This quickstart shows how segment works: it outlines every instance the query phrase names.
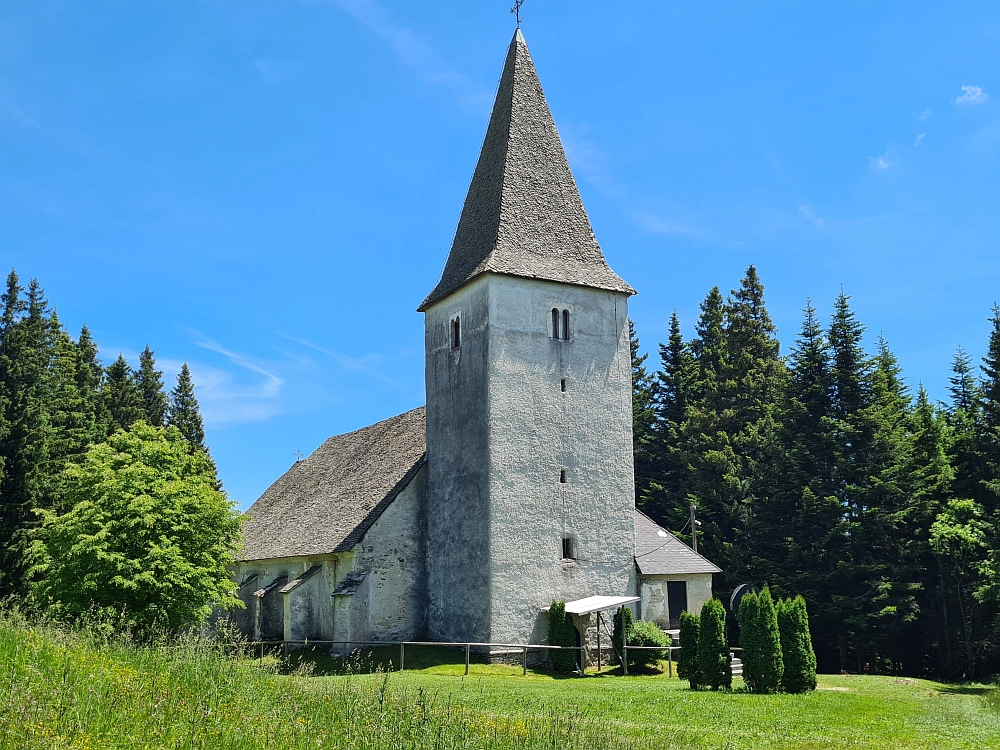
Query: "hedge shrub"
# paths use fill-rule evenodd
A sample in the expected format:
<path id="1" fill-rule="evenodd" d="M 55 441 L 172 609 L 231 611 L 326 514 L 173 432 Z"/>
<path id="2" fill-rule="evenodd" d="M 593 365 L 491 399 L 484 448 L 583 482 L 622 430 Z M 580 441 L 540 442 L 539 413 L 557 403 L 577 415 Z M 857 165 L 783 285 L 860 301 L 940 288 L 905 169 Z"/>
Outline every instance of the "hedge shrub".
<path id="1" fill-rule="evenodd" d="M 731 688 L 732 674 L 729 646 L 726 639 L 725 626 L 726 615 L 724 606 L 720 600 L 714 598 L 709 600 L 703 605 L 700 616 L 700 627 L 698 653 L 699 668 L 701 673 L 701 684 L 714 690 Z"/>
<path id="2" fill-rule="evenodd" d="M 651 647 L 656 646 L 667 647 L 671 645 L 670 638 L 656 623 L 640 620 L 632 623 L 628 631 L 628 646 L 634 646 Z M 652 667 L 659 661 L 667 658 L 666 650 L 630 650 L 628 652 L 628 662 L 630 670 L 642 667 Z"/>
<path id="3" fill-rule="evenodd" d="M 784 599 L 779 601 L 777 607 L 777 618 L 784 661 L 784 671 L 780 686 L 789 693 L 800 693 L 815 689 L 817 684 L 816 667 L 816 659 L 811 642 L 806 604 L 802 596 L 797 596 L 793 599 Z"/>
<path id="4" fill-rule="evenodd" d="M 678 677 L 688 679 L 691 689 L 698 689 L 701 682 L 698 652 L 699 644 L 700 619 L 698 615 L 685 611 L 681 613 L 679 626 L 680 630 L 679 637 L 680 650 L 677 662 L 677 671 Z"/>
<path id="5" fill-rule="evenodd" d="M 616 611 L 614 617 L 613 624 L 612 643 L 617 654 L 620 658 L 622 654 L 623 638 L 621 634 L 628 633 L 631 628 L 633 621 L 632 613 L 630 608 L 625 606 L 620 606 Z"/>
<path id="6" fill-rule="evenodd" d="M 741 630 L 741 639 L 744 684 L 754 693 L 772 693 L 780 690 L 782 675 L 784 670 L 777 614 L 769 591 L 766 587 L 759 595 L 750 593 L 744 596 L 739 607 L 739 622 Z"/>

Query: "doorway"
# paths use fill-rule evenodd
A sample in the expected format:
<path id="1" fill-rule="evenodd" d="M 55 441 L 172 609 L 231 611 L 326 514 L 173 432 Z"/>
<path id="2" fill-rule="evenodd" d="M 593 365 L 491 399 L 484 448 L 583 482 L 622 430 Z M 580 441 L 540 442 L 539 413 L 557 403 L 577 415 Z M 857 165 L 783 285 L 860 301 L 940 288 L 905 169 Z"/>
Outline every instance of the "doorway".
<path id="1" fill-rule="evenodd" d="M 687 602 L 686 581 L 667 581 L 667 594 L 669 617 L 670 628 L 673 629 L 679 628 L 680 617 L 680 613 L 687 610 Z"/>

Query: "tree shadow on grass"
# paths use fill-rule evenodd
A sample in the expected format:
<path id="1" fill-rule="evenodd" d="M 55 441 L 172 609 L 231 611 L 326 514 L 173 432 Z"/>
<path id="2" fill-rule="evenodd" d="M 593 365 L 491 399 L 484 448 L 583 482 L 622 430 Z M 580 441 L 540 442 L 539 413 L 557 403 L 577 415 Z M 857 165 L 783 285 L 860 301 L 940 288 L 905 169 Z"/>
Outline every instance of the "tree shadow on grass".
<path id="1" fill-rule="evenodd" d="M 942 694 L 957 695 L 972 695 L 983 696 L 988 693 L 995 692 L 996 688 L 980 685 L 949 685 L 936 688 L 938 693 Z"/>

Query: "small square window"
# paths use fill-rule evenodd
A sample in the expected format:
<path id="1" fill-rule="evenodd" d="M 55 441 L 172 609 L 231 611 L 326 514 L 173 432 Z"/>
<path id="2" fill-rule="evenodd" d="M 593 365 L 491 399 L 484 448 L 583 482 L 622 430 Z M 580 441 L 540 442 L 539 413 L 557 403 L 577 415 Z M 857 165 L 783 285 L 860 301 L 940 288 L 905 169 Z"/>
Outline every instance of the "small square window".
<path id="1" fill-rule="evenodd" d="M 562 537 L 562 559 L 576 559 L 572 537 Z"/>
<path id="2" fill-rule="evenodd" d="M 566 471 L 567 470 L 564 469 L 560 470 L 560 480 L 559 478 L 560 483 L 566 483 L 567 479 Z"/>
<path id="3" fill-rule="evenodd" d="M 451 348 L 456 349 L 460 347 L 461 343 L 461 333 L 460 318 L 456 318 L 452 321 L 451 340 Z"/>

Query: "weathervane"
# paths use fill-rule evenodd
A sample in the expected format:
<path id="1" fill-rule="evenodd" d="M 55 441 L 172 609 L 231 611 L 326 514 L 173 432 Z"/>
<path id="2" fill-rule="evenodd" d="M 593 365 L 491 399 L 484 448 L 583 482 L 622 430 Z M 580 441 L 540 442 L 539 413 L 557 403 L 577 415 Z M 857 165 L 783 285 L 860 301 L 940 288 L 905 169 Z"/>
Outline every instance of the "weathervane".
<path id="1" fill-rule="evenodd" d="M 294 454 L 296 458 L 296 463 L 298 463 L 302 461 L 303 455 L 302 455 L 300 450 L 296 450 L 295 454 Z"/>
<path id="2" fill-rule="evenodd" d="M 524 0 L 514 0 L 514 6 L 511 8 L 510 13 L 515 15 L 518 29 L 521 25 L 520 10 Z"/>

